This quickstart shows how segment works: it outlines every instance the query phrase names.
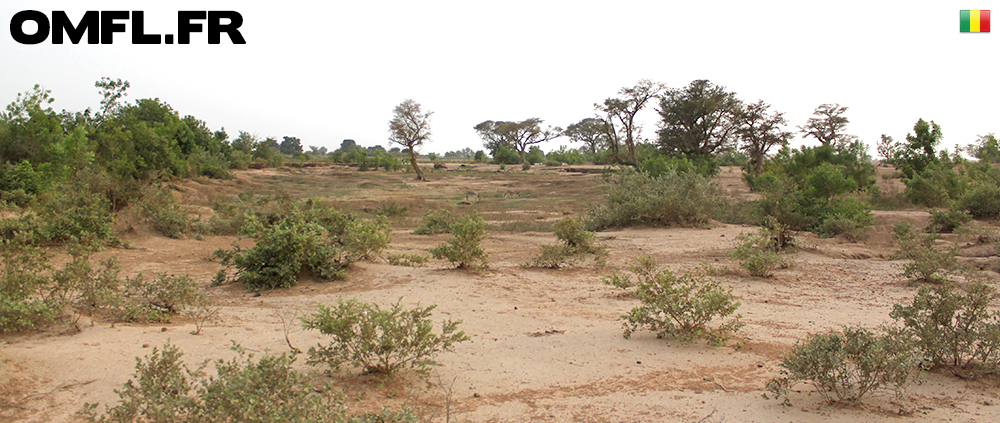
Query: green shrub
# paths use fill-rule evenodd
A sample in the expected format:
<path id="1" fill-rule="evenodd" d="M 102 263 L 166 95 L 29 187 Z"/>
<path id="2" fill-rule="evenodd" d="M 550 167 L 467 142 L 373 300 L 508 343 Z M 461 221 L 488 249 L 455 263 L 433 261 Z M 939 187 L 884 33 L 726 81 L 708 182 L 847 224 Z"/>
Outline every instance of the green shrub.
<path id="1" fill-rule="evenodd" d="M 509 164 L 517 164 L 521 163 L 520 156 L 518 152 L 506 145 L 500 144 L 493 153 L 493 163 L 502 165 Z"/>
<path id="2" fill-rule="evenodd" d="M 903 180 L 906 185 L 903 195 L 914 204 L 929 207 L 949 207 L 953 200 L 957 200 L 964 194 L 968 187 L 968 179 L 957 173 L 951 165 L 942 163 L 938 164 L 932 164 L 922 171 L 914 174 L 911 178 Z"/>
<path id="3" fill-rule="evenodd" d="M 468 215 L 450 224 L 450 231 L 453 236 L 446 244 L 440 244 L 429 251 L 435 259 L 446 259 L 453 263 L 457 263 L 457 268 L 488 268 L 488 255 L 480 246 L 480 242 L 487 237 L 482 218 L 472 215 Z"/>
<path id="4" fill-rule="evenodd" d="M 417 254 L 389 254 L 386 259 L 390 265 L 396 266 L 419 267 L 424 265 L 428 260 L 428 256 Z"/>
<path id="5" fill-rule="evenodd" d="M 214 255 L 222 260 L 224 266 L 237 268 L 237 273 L 231 278 L 245 284 L 249 291 L 292 287 L 303 272 L 310 272 L 322 279 L 343 279 L 345 268 L 355 261 L 379 256 L 389 243 L 392 230 L 383 218 L 372 221 L 358 221 L 352 215 L 325 208 L 315 202 L 308 201 L 300 205 L 293 205 L 287 215 L 272 223 L 265 222 L 263 217 L 247 214 L 240 235 L 255 238 L 255 244 L 252 248 L 244 249 L 234 242 L 231 250 L 218 249 Z M 218 284 L 228 281 L 227 270 L 223 268 L 212 283 Z"/>
<path id="6" fill-rule="evenodd" d="M 978 218 L 1000 219 L 1000 187 L 993 181 L 976 181 L 972 186 L 958 201 L 959 208 L 963 210 L 967 210 L 973 217 Z"/>
<path id="7" fill-rule="evenodd" d="M 198 285 L 188 275 L 176 276 L 163 272 L 157 274 L 156 278 L 148 279 L 141 273 L 132 278 L 126 278 L 123 285 L 125 299 L 119 312 L 120 321 L 131 322 L 170 322 L 170 315 L 179 313 L 189 306 L 208 306 L 208 300 L 200 291 Z"/>
<path id="8" fill-rule="evenodd" d="M 381 204 L 375 209 L 374 214 L 378 216 L 394 217 L 406 215 L 409 210 L 409 207 L 402 205 L 400 205 L 395 202 L 391 202 L 387 203 Z"/>
<path id="9" fill-rule="evenodd" d="M 794 247 L 795 240 L 788 227 L 772 216 L 766 216 L 764 225 L 758 229 L 757 234 L 741 234 L 737 237 L 738 245 L 730 255 L 741 260 L 740 266 L 749 271 L 752 276 L 769 278 L 773 276 L 773 269 L 787 267 L 788 263 L 779 253 Z"/>
<path id="10" fill-rule="evenodd" d="M 412 232 L 415 234 L 422 235 L 429 235 L 441 233 L 446 233 L 450 232 L 450 227 L 457 219 L 455 215 L 449 210 L 430 210 L 423 215 L 424 222 Z"/>
<path id="11" fill-rule="evenodd" d="M 896 304 L 889 315 L 902 325 L 899 330 L 903 335 L 913 338 L 926 359 L 935 365 L 948 366 L 952 371 L 961 376 L 1000 371 L 1000 311 L 989 312 L 990 303 L 998 297 L 995 289 L 983 284 L 974 284 L 965 288 L 955 289 L 947 285 L 931 288 L 921 287 L 912 304 L 907 306 Z"/>
<path id="12" fill-rule="evenodd" d="M 672 338 L 684 343 L 690 342 L 699 337 L 706 337 L 712 343 L 721 344 L 744 325 L 738 315 L 715 328 L 707 326 L 716 318 L 723 319 L 733 314 L 741 304 L 735 299 L 730 290 L 722 288 L 718 282 L 690 273 L 677 277 L 667 269 L 657 270 L 655 260 L 649 257 L 640 257 L 638 265 L 629 266 L 636 279 L 634 282 L 629 276 L 616 273 L 602 279 L 606 283 L 630 292 L 632 296 L 640 300 L 642 305 L 632 309 L 628 315 L 623 315 L 624 338 L 628 338 L 636 331 L 643 328 L 655 332 L 658 338 Z"/>
<path id="13" fill-rule="evenodd" d="M 919 361 L 919 355 L 915 353 L 911 343 L 892 335 L 877 335 L 862 327 L 845 327 L 842 332 L 831 331 L 814 335 L 805 343 L 796 343 L 792 350 L 781 362 L 781 377 L 770 381 L 768 385 L 769 392 L 777 399 L 784 399 L 784 404 L 789 406 L 788 391 L 794 384 L 804 381 L 814 385 L 822 397 L 828 401 L 856 403 L 864 397 L 881 389 L 892 389 L 899 398 L 911 382 Z"/>
<path id="14" fill-rule="evenodd" d="M 187 159 L 195 176 L 205 176 L 210 178 L 227 180 L 233 178 L 233 174 L 230 171 L 230 161 L 221 153 L 211 153 L 198 149 L 190 154 Z"/>
<path id="15" fill-rule="evenodd" d="M 970 221 L 973 218 L 963 210 L 958 208 L 952 208 L 944 210 L 930 210 L 931 218 L 929 225 L 925 228 L 925 232 L 932 233 L 951 233 L 965 223 Z"/>
<path id="16" fill-rule="evenodd" d="M 947 280 L 947 274 L 957 272 L 961 270 L 957 260 L 957 247 L 943 248 L 936 247 L 937 234 L 921 236 L 914 233 L 910 224 L 898 223 L 893 228 L 894 233 L 893 238 L 898 243 L 899 247 L 894 256 L 895 258 L 912 260 L 902 266 L 904 270 L 903 276 L 908 278 L 915 277 L 919 280 L 927 282 L 942 282 Z"/>
<path id="17" fill-rule="evenodd" d="M 586 231 L 582 223 L 573 218 L 565 218 L 553 224 L 555 237 L 563 243 L 559 245 L 541 245 L 541 255 L 525 265 L 528 267 L 536 267 L 557 268 L 564 264 L 571 264 L 589 253 L 595 255 L 595 261 L 600 262 L 607 254 L 607 247 L 594 245 L 594 233 Z"/>
<path id="18" fill-rule="evenodd" d="M 723 204 L 723 200 L 716 187 L 709 179 L 693 172 L 677 173 L 668 169 L 664 174 L 654 177 L 642 172 L 633 172 L 627 171 L 611 175 L 607 186 L 606 204 L 595 207 L 589 212 L 586 227 L 591 230 L 599 230 L 612 227 L 626 227 L 640 225 L 697 227 L 706 225 L 715 208 Z"/>
<path id="19" fill-rule="evenodd" d="M 318 311 L 311 316 L 301 319 L 305 328 L 317 330 L 334 338 L 329 346 L 319 345 L 308 350 L 310 364 L 327 363 L 335 372 L 345 363 L 362 368 L 365 372 L 392 376 L 406 367 L 415 368 L 421 373 L 426 373 L 426 367 L 438 364 L 432 359 L 438 352 L 451 350 L 455 343 L 466 341 L 470 338 L 457 329 L 460 322 L 448 320 L 442 323 L 441 335 L 432 333 L 431 311 L 437 306 L 404 309 L 400 300 L 387 309 L 383 309 L 376 304 L 361 303 L 354 299 L 346 301 L 339 299 L 337 307 L 318 306 Z"/>
<path id="20" fill-rule="evenodd" d="M 530 162 L 526 161 L 523 163 L 522 164 L 522 171 L 528 171 L 531 169 L 532 165 Z"/>
<path id="21" fill-rule="evenodd" d="M 278 356 L 266 355 L 257 360 L 238 346 L 234 347 L 239 355 L 229 361 L 215 360 L 216 376 L 207 376 L 199 369 L 191 370 L 180 360 L 183 354 L 177 347 L 167 344 L 161 348 L 155 348 L 145 360 L 136 359 L 135 381 L 129 380 L 116 392 L 121 402 L 102 413 L 98 413 L 99 404 L 85 404 L 79 415 L 89 422 L 197 422 L 212 423 L 235 422 L 279 422 L 302 423 L 335 422 L 367 422 L 374 421 L 415 423 L 418 419 L 406 409 L 397 412 L 384 411 L 379 415 L 350 416 L 339 397 L 326 388 L 318 394 L 306 376 L 292 369 L 295 358 L 284 354 Z"/>
<path id="22" fill-rule="evenodd" d="M 113 217 L 108 200 L 102 195 L 93 193 L 75 186 L 63 186 L 51 190 L 42 195 L 40 199 L 41 205 L 38 211 L 41 227 L 37 230 L 42 239 L 50 241 L 63 242 L 92 238 L 102 240 L 111 238 Z"/>
<path id="23" fill-rule="evenodd" d="M 190 224 L 185 213 L 175 201 L 174 196 L 163 186 L 147 190 L 138 204 L 145 221 L 156 231 L 170 238 L 181 238 L 188 231 Z"/>
<path id="24" fill-rule="evenodd" d="M 55 322 L 61 314 L 64 304 L 58 296 L 49 295 L 55 290 L 55 283 L 49 275 L 51 268 L 47 262 L 52 256 L 39 247 L 12 240 L 0 239 L 0 301 L 0 332 L 14 332 L 33 329 Z"/>

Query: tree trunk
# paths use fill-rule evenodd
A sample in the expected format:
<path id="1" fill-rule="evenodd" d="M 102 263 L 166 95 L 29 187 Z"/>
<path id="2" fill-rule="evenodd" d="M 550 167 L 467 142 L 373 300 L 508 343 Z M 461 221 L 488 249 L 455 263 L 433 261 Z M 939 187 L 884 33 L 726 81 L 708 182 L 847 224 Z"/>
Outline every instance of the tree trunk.
<path id="1" fill-rule="evenodd" d="M 525 163 L 525 154 L 527 153 L 523 149 L 519 151 L 520 155 L 520 163 L 523 164 Z"/>
<path id="2" fill-rule="evenodd" d="M 410 163 L 416 174 L 416 180 L 421 181 L 425 181 L 425 178 L 422 172 L 417 163 L 417 160 L 415 152 L 412 146 L 409 146 Z"/>

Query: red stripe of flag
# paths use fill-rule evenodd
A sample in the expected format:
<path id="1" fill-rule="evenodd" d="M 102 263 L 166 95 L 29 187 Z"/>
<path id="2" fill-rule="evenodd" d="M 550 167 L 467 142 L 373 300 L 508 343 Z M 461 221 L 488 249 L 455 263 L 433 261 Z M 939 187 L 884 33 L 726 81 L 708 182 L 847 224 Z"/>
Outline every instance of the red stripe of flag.
<path id="1" fill-rule="evenodd" d="M 990 32 L 990 10 L 980 10 L 980 32 Z"/>

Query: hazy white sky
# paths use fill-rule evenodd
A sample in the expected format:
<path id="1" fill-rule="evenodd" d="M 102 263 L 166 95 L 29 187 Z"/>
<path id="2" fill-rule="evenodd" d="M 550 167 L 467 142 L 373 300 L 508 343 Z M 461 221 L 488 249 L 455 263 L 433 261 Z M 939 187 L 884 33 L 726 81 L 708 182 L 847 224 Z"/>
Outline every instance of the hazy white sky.
<path id="1" fill-rule="evenodd" d="M 995 0 L 881 2 L 877 1 L 518 1 L 95 1 L 1 1 L 2 33 L 0 40 L 0 103 L 6 104 L 37 83 L 54 92 L 56 110 L 96 108 L 100 100 L 94 82 L 104 76 L 130 80 L 129 101 L 156 96 L 181 113 L 202 119 L 213 129 L 224 127 L 233 138 L 240 129 L 262 136 L 298 136 L 304 144 L 335 148 L 348 137 L 363 145 L 387 144 L 387 130 L 393 107 L 410 97 L 434 112 L 431 123 L 434 138 L 422 151 L 441 153 L 462 148 L 483 149 L 472 127 L 483 120 L 523 120 L 534 116 L 561 127 L 594 115 L 593 105 L 644 78 L 680 88 L 696 78 L 723 85 L 749 103 L 761 99 L 784 113 L 792 128 L 805 122 L 819 103 L 837 103 L 849 107 L 850 131 L 872 146 L 883 132 L 901 141 L 920 117 L 942 125 L 945 146 L 969 144 L 980 134 L 1000 131 L 997 82 L 999 33 L 959 33 L 960 9 L 999 9 Z M 179 10 L 234 10 L 242 14 L 245 45 L 233 45 L 224 34 L 220 45 L 208 45 L 206 34 L 194 34 L 190 45 L 132 45 L 129 34 L 116 34 L 114 45 L 62 44 L 20 45 L 9 34 L 10 17 L 25 9 L 65 11 L 76 21 L 88 10 L 144 10 L 147 33 L 174 34 Z M 657 115 L 651 106 L 645 113 L 643 137 L 655 138 Z M 797 138 L 796 144 L 815 142 Z"/>

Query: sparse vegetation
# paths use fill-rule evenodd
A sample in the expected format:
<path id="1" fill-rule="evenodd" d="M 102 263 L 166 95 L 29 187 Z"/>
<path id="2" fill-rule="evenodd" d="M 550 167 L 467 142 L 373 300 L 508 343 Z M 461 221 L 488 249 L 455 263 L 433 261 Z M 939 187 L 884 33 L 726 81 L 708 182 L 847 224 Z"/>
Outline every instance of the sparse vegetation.
<path id="1" fill-rule="evenodd" d="M 572 264 L 588 255 L 595 255 L 594 259 L 599 265 L 607 254 L 607 247 L 594 244 L 594 233 L 585 230 L 583 224 L 574 218 L 566 218 L 554 223 L 554 232 L 557 239 L 563 243 L 556 245 L 542 245 L 540 255 L 524 265 L 532 267 L 558 268 L 564 264 Z"/>
<path id="2" fill-rule="evenodd" d="M 427 367 L 438 364 L 432 359 L 438 352 L 451 350 L 453 344 L 470 339 L 464 332 L 458 330 L 459 321 L 445 320 L 440 334 L 434 334 L 432 330 L 431 311 L 437 306 L 419 307 L 404 309 L 401 299 L 385 310 L 377 304 L 363 303 L 353 299 L 346 301 L 341 299 L 334 308 L 320 304 L 316 313 L 309 317 L 302 318 L 303 326 L 307 329 L 317 330 L 334 338 L 328 346 L 319 345 L 308 350 L 310 364 L 327 364 L 334 370 L 339 370 L 345 363 L 362 368 L 365 372 L 390 376 L 405 368 L 415 368 L 419 372 L 426 372 Z"/>
<path id="3" fill-rule="evenodd" d="M 788 227 L 772 216 L 767 216 L 764 226 L 760 227 L 757 234 L 746 234 L 742 233 L 737 237 L 738 245 L 730 255 L 741 260 L 740 266 L 750 272 L 751 276 L 763 277 L 768 278 L 773 276 L 773 270 L 789 266 L 788 262 L 779 254 L 782 252 L 793 247 L 795 241 Z"/>
<path id="4" fill-rule="evenodd" d="M 380 414 L 350 415 L 339 396 L 328 387 L 318 390 L 313 387 L 307 376 L 292 369 L 295 357 L 287 355 L 264 355 L 259 360 L 239 346 L 233 347 L 239 355 L 228 361 L 219 359 L 214 362 L 216 376 L 206 376 L 200 368 L 192 370 L 181 361 L 183 353 L 174 345 L 166 344 L 160 348 L 155 348 L 145 360 L 137 358 L 134 377 L 117 390 L 120 402 L 99 412 L 99 404 L 85 404 L 78 414 L 90 422 L 256 422 L 335 422 L 362 423 L 374 421 L 383 422 L 416 423 L 418 418 L 406 409 L 395 412 L 384 410 Z"/>
<path id="5" fill-rule="evenodd" d="M 684 344 L 700 337 L 706 337 L 711 343 L 720 344 L 727 340 L 744 325 L 739 315 L 713 328 L 708 325 L 715 319 L 724 319 L 734 313 L 740 305 L 729 290 L 721 287 L 719 283 L 699 275 L 687 273 L 677 278 L 669 269 L 658 269 L 655 260 L 649 257 L 639 257 L 639 263 L 629 268 L 635 279 L 617 272 L 603 279 L 604 283 L 629 291 L 633 297 L 639 299 L 642 305 L 631 310 L 628 315 L 623 316 L 624 337 L 628 338 L 640 328 L 656 332 L 657 337 L 676 339 Z"/>
<path id="6" fill-rule="evenodd" d="M 390 265 L 398 266 L 417 267 L 423 266 L 428 260 L 428 256 L 419 254 L 387 254 L 387 260 Z"/>
<path id="7" fill-rule="evenodd" d="M 456 221 L 456 217 L 450 210 L 430 210 L 423 215 L 424 222 L 412 232 L 415 234 L 422 235 L 429 235 L 441 233 L 446 233 L 450 232 L 452 223 Z"/>
<path id="8" fill-rule="evenodd" d="M 961 269 L 957 260 L 957 247 L 938 247 L 936 241 L 938 236 L 934 234 L 921 236 L 916 234 L 909 224 L 900 223 L 893 226 L 893 237 L 899 246 L 899 250 L 895 253 L 895 258 L 911 260 L 903 265 L 903 276 L 909 278 L 915 277 L 920 281 L 940 283 L 946 281 L 948 274 L 959 272 Z"/>

